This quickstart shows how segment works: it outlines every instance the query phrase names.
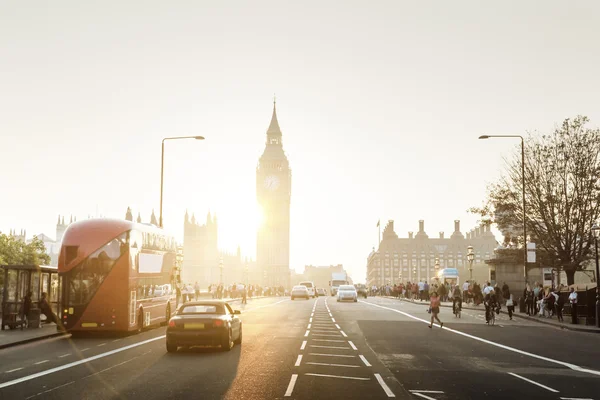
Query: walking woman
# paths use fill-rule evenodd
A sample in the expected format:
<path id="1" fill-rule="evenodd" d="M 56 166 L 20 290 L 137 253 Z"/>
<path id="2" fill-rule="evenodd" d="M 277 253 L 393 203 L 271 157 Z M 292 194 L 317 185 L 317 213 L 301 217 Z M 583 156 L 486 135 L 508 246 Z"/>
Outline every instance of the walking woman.
<path id="1" fill-rule="evenodd" d="M 443 327 L 443 322 L 439 319 L 438 315 L 440 311 L 440 299 L 438 296 L 437 292 L 433 291 L 430 296 L 431 322 L 429 326 L 431 329 L 435 318 L 440 324 L 440 327 Z"/>

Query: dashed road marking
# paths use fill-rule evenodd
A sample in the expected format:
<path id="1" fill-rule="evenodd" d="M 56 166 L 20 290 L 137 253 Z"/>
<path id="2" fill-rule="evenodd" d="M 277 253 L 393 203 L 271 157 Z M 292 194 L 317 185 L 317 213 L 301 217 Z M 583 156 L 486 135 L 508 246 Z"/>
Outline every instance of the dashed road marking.
<path id="1" fill-rule="evenodd" d="M 366 365 L 364 366 L 370 367 L 372 366 L 366 359 L 363 355 L 359 355 L 359 357 L 363 362 Z"/>
<path id="2" fill-rule="evenodd" d="M 79 351 L 83 352 L 89 350 L 90 350 L 90 348 L 86 348 Z"/>
<path id="3" fill-rule="evenodd" d="M 357 347 L 354 345 L 352 341 L 348 341 L 348 343 L 349 343 L 353 350 L 357 350 Z"/>
<path id="4" fill-rule="evenodd" d="M 64 354 L 58 357 L 59 358 L 63 358 L 71 355 L 71 353 L 66 353 L 68 354 Z"/>
<path id="5" fill-rule="evenodd" d="M 296 367 L 300 366 L 301 361 L 303 356 L 302 355 L 298 355 L 298 357 L 295 364 Z"/>
<path id="6" fill-rule="evenodd" d="M 388 386 L 383 379 L 380 374 L 376 373 L 374 375 L 376 378 L 378 382 L 383 389 L 387 396 L 391 398 L 396 396 L 394 394 Z"/>
<path id="7" fill-rule="evenodd" d="M 285 393 L 284 397 L 289 397 L 292 395 L 295 384 L 297 380 L 298 375 L 297 374 L 293 374 L 291 377 L 288 387 Z"/>
<path id="8" fill-rule="evenodd" d="M 308 341 L 303 341 L 303 342 L 300 349 L 303 350 L 305 349 L 307 342 Z"/>
<path id="9" fill-rule="evenodd" d="M 341 349 L 348 350 L 351 348 L 346 347 L 332 346 L 328 346 L 314 345 L 310 345 L 310 347 L 322 348 L 337 349 Z"/>
<path id="10" fill-rule="evenodd" d="M 309 323 L 307 327 L 307 329 L 310 329 L 311 328 L 311 324 Z"/>
<path id="11" fill-rule="evenodd" d="M 427 400 L 436 400 L 435 398 L 431 397 L 419 392 L 414 392 L 413 395 L 421 397 Z"/>
<path id="12" fill-rule="evenodd" d="M 335 318 L 332 317 L 331 320 L 335 323 L 336 322 Z"/>
<path id="13" fill-rule="evenodd" d="M 20 368 L 13 369 L 11 370 L 5 371 L 5 373 L 9 373 L 18 371 L 24 369 L 24 367 L 20 367 Z"/>
<path id="14" fill-rule="evenodd" d="M 340 331 L 340 333 L 345 337 L 349 337 L 347 335 L 344 331 Z"/>
<path id="15" fill-rule="evenodd" d="M 528 382 L 543 388 L 549 391 L 556 393 L 560 392 L 559 391 L 529 379 L 514 373 L 510 372 L 508 374 Z"/>
<path id="16" fill-rule="evenodd" d="M 335 324 L 336 328 L 341 330 L 341 327 L 337 324 Z"/>
<path id="17" fill-rule="evenodd" d="M 310 332 L 311 331 L 307 330 L 306 331 L 304 335 L 304 337 L 308 337 L 308 336 Z"/>
<path id="18" fill-rule="evenodd" d="M 105 345 L 108 343 L 100 343 L 102 344 L 98 344 L 97 347 L 100 347 Z"/>
<path id="19" fill-rule="evenodd" d="M 42 364 L 50 361 L 48 360 L 42 360 L 44 361 L 40 361 L 33 364 L 36 365 Z"/>
<path id="20" fill-rule="evenodd" d="M 333 354 L 315 353 L 308 353 L 311 355 L 319 356 L 336 357 L 352 358 L 356 357 L 353 355 L 343 355 Z"/>
<path id="21" fill-rule="evenodd" d="M 313 341 L 322 342 L 332 342 L 345 343 L 345 341 L 344 340 L 340 340 L 324 339 L 312 339 Z"/>
<path id="22" fill-rule="evenodd" d="M 321 363 L 315 362 L 306 362 L 305 364 L 315 365 L 324 366 L 342 367 L 353 368 L 360 368 L 360 365 L 356 365 L 338 364 Z"/>
<path id="23" fill-rule="evenodd" d="M 341 335 L 333 334 L 326 334 L 321 333 L 317 334 L 313 334 L 313 336 L 326 337 L 341 337 Z M 305 336 L 308 336 L 308 334 L 305 334 Z"/>
<path id="24" fill-rule="evenodd" d="M 323 374 L 309 373 L 305 373 L 305 375 L 312 376 L 322 377 L 326 377 L 342 379 L 358 380 L 367 381 L 371 379 L 369 378 L 353 377 L 343 376 L 333 375 Z"/>

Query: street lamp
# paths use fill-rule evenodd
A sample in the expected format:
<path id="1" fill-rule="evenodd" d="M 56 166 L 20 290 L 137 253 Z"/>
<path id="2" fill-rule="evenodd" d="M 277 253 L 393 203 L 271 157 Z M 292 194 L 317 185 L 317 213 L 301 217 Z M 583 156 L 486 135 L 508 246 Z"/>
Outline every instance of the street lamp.
<path id="1" fill-rule="evenodd" d="M 473 246 L 469 245 L 467 248 L 467 259 L 469 263 L 470 280 L 472 283 L 472 267 L 474 259 L 474 257 Z"/>
<path id="2" fill-rule="evenodd" d="M 525 185 L 525 162 L 524 141 L 523 137 L 519 135 L 483 135 L 479 137 L 479 139 L 500 138 L 520 138 L 521 142 L 521 164 L 522 186 L 522 201 L 523 223 L 524 250 L 524 275 L 525 281 L 527 284 L 527 241 L 526 218 L 526 208 Z"/>
<path id="3" fill-rule="evenodd" d="M 206 139 L 202 136 L 186 136 L 184 137 L 170 137 L 162 139 L 161 166 L 161 176 L 160 199 L 159 222 L 159 228 L 163 228 L 163 192 L 164 170 L 164 147 L 165 141 L 170 140 L 193 139 L 198 140 L 202 140 Z"/>
<path id="4" fill-rule="evenodd" d="M 598 239 L 600 235 L 600 227 L 596 224 L 594 224 L 591 229 L 594 237 L 595 243 L 595 250 L 596 272 L 596 293 L 597 291 L 596 300 L 596 326 L 600 328 L 600 290 L 599 281 L 600 269 L 599 264 L 598 243 Z"/>
<path id="5" fill-rule="evenodd" d="M 223 259 L 221 256 L 219 261 L 220 277 L 220 283 L 223 284 L 223 270 L 224 266 L 223 263 Z"/>

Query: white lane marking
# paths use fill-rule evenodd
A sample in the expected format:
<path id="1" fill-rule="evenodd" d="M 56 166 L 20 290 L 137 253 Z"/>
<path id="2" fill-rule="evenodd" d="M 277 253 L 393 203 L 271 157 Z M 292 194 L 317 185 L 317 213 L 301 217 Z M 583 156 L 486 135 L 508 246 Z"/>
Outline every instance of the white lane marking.
<path id="1" fill-rule="evenodd" d="M 347 347 L 331 346 L 314 345 L 310 345 L 310 347 L 323 348 L 336 349 L 340 349 L 349 350 L 351 349 Z"/>
<path id="2" fill-rule="evenodd" d="M 336 328 L 341 330 L 341 327 L 337 324 L 335 324 Z"/>
<path id="3" fill-rule="evenodd" d="M 561 400 L 594 400 L 590 398 L 576 398 L 564 397 L 560 397 Z"/>
<path id="4" fill-rule="evenodd" d="M 360 366 L 358 365 L 337 364 L 322 363 L 314 362 L 306 362 L 305 364 L 315 365 L 324 366 L 344 367 L 353 368 L 360 368 Z"/>
<path id="5" fill-rule="evenodd" d="M 331 311 L 330 313 L 329 311 L 329 316 L 332 317 Z"/>
<path id="6" fill-rule="evenodd" d="M 313 322 L 313 318 L 311 317 L 309 320 L 310 324 L 311 323 Z"/>
<path id="7" fill-rule="evenodd" d="M 366 359 L 363 355 L 359 355 L 359 357 L 367 367 L 371 367 L 372 366 Z"/>
<path id="8" fill-rule="evenodd" d="M 64 354 L 58 357 L 59 358 L 63 358 L 71 355 L 71 353 L 66 353 L 68 354 Z"/>
<path id="9" fill-rule="evenodd" d="M 301 361 L 303 356 L 302 355 L 298 355 L 298 357 L 295 364 L 296 367 L 300 366 Z"/>
<path id="10" fill-rule="evenodd" d="M 334 329 L 327 329 L 318 327 L 313 329 L 312 328 L 313 332 L 328 333 L 338 333 L 338 331 Z"/>
<path id="11" fill-rule="evenodd" d="M 79 351 L 83 352 L 91 349 L 89 348 L 85 348 Z"/>
<path id="12" fill-rule="evenodd" d="M 5 371 L 5 373 L 9 373 L 18 371 L 24 369 L 24 367 L 20 367 L 20 368 L 13 369 L 11 370 Z"/>
<path id="13" fill-rule="evenodd" d="M 307 329 L 310 329 L 311 328 L 311 324 L 309 323 L 307 327 Z"/>
<path id="14" fill-rule="evenodd" d="M 600 376 L 600 371 L 584 368 L 574 364 L 552 359 L 532 353 L 505 345 L 500 344 L 450 328 L 445 326 L 442 329 L 494 346 L 511 351 L 534 358 L 561 365 L 576 371 L 587 373 Z M 415 320 L 430 324 L 430 321 L 419 318 L 405 312 L 391 308 L 368 302 L 364 303 L 401 314 Z"/>
<path id="15" fill-rule="evenodd" d="M 314 353 L 308 353 L 311 355 L 319 356 L 336 357 L 354 358 L 356 356 L 350 355 L 344 355 L 332 354 Z"/>
<path id="16" fill-rule="evenodd" d="M 514 373 L 510 372 L 508 374 L 528 382 L 543 388 L 549 391 L 556 393 L 560 392 L 559 391 L 529 379 Z"/>
<path id="17" fill-rule="evenodd" d="M 307 342 L 308 341 L 303 341 L 303 342 L 300 349 L 303 350 L 305 349 Z"/>
<path id="18" fill-rule="evenodd" d="M 309 335 L 310 331 L 308 330 L 307 329 L 304 335 L 304 337 L 307 337 Z"/>
<path id="19" fill-rule="evenodd" d="M 121 340 L 122 339 L 114 339 L 116 340 L 112 340 L 112 342 L 117 342 Z"/>
<path id="20" fill-rule="evenodd" d="M 357 350 L 357 347 L 354 345 L 352 341 L 348 341 L 348 343 L 349 343 L 353 350 Z"/>
<path id="21" fill-rule="evenodd" d="M 394 393 L 391 390 L 388 386 L 383 379 L 380 374 L 376 373 L 374 375 L 379 383 L 380 385 L 383 389 L 387 396 L 388 397 L 395 397 Z"/>
<path id="22" fill-rule="evenodd" d="M 166 335 L 162 335 L 157 337 L 136 343 L 103 353 L 80 360 L 44 371 L 23 377 L 11 381 L 0 383 L 0 389 L 38 378 L 47 375 L 83 364 L 121 352 L 130 349 L 150 343 L 159 340 L 165 339 Z"/>
<path id="23" fill-rule="evenodd" d="M 418 396 L 428 400 L 436 400 L 435 398 L 428 396 L 424 394 L 417 392 L 413 392 L 415 393 L 411 393 L 414 394 L 416 396 Z"/>
<path id="24" fill-rule="evenodd" d="M 42 360 L 44 361 L 40 361 L 33 364 L 36 365 L 42 364 L 50 361 L 48 360 Z"/>
<path id="25" fill-rule="evenodd" d="M 344 331 L 340 331 L 340 333 L 345 337 L 349 337 L 347 335 Z"/>
<path id="26" fill-rule="evenodd" d="M 284 397 L 289 397 L 292 395 L 295 384 L 298 376 L 297 374 L 293 374 L 291 377 L 288 387 L 285 393 Z"/>
<path id="27" fill-rule="evenodd" d="M 339 340 L 323 339 L 312 339 L 313 341 L 324 342 L 332 342 L 345 343 L 345 341 L 343 340 Z"/>
<path id="28" fill-rule="evenodd" d="M 331 337 L 341 337 L 341 335 L 336 335 L 338 334 L 333 335 L 329 334 L 324 334 L 320 333 L 322 334 L 313 334 L 313 336 Z M 306 334 L 305 336 L 307 336 Z"/>
<path id="29" fill-rule="evenodd" d="M 311 313 L 311 317 L 314 317 L 314 313 Z"/>
<path id="30" fill-rule="evenodd" d="M 97 347 L 100 347 L 105 345 L 108 343 L 100 343 L 102 344 L 98 344 Z"/>
<path id="31" fill-rule="evenodd" d="M 310 373 L 306 373 L 304 374 L 309 376 L 326 377 L 343 379 L 359 380 L 366 381 L 370 380 L 370 378 L 350 377 L 346 376 L 342 376 L 323 374 Z"/>
<path id="32" fill-rule="evenodd" d="M 426 393 L 437 394 L 441 394 L 445 393 L 443 391 L 429 390 L 408 390 L 412 393 Z"/>
<path id="33" fill-rule="evenodd" d="M 76 381 L 73 381 L 66 383 L 51 389 L 47 390 L 43 392 L 38 393 L 32 396 L 27 397 L 26 400 L 36 397 L 41 395 L 69 385 L 74 383 Z"/>
<path id="34" fill-rule="evenodd" d="M 336 322 L 335 318 L 332 317 L 331 319 L 333 323 L 334 322 L 335 323 Z"/>

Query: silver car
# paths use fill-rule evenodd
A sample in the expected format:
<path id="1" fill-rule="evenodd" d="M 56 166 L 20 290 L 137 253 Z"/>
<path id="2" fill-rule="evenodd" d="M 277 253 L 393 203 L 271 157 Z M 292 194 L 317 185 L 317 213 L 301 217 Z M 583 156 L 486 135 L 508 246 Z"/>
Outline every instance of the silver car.
<path id="1" fill-rule="evenodd" d="M 337 302 L 350 300 L 351 301 L 357 302 L 357 293 L 356 288 L 352 285 L 340 285 L 338 289 L 337 296 Z"/>
<path id="2" fill-rule="evenodd" d="M 306 286 L 302 285 L 297 285 L 299 286 L 294 286 L 292 289 L 291 296 L 291 300 L 293 300 L 296 298 L 306 298 L 308 301 L 310 297 L 309 292 Z"/>

